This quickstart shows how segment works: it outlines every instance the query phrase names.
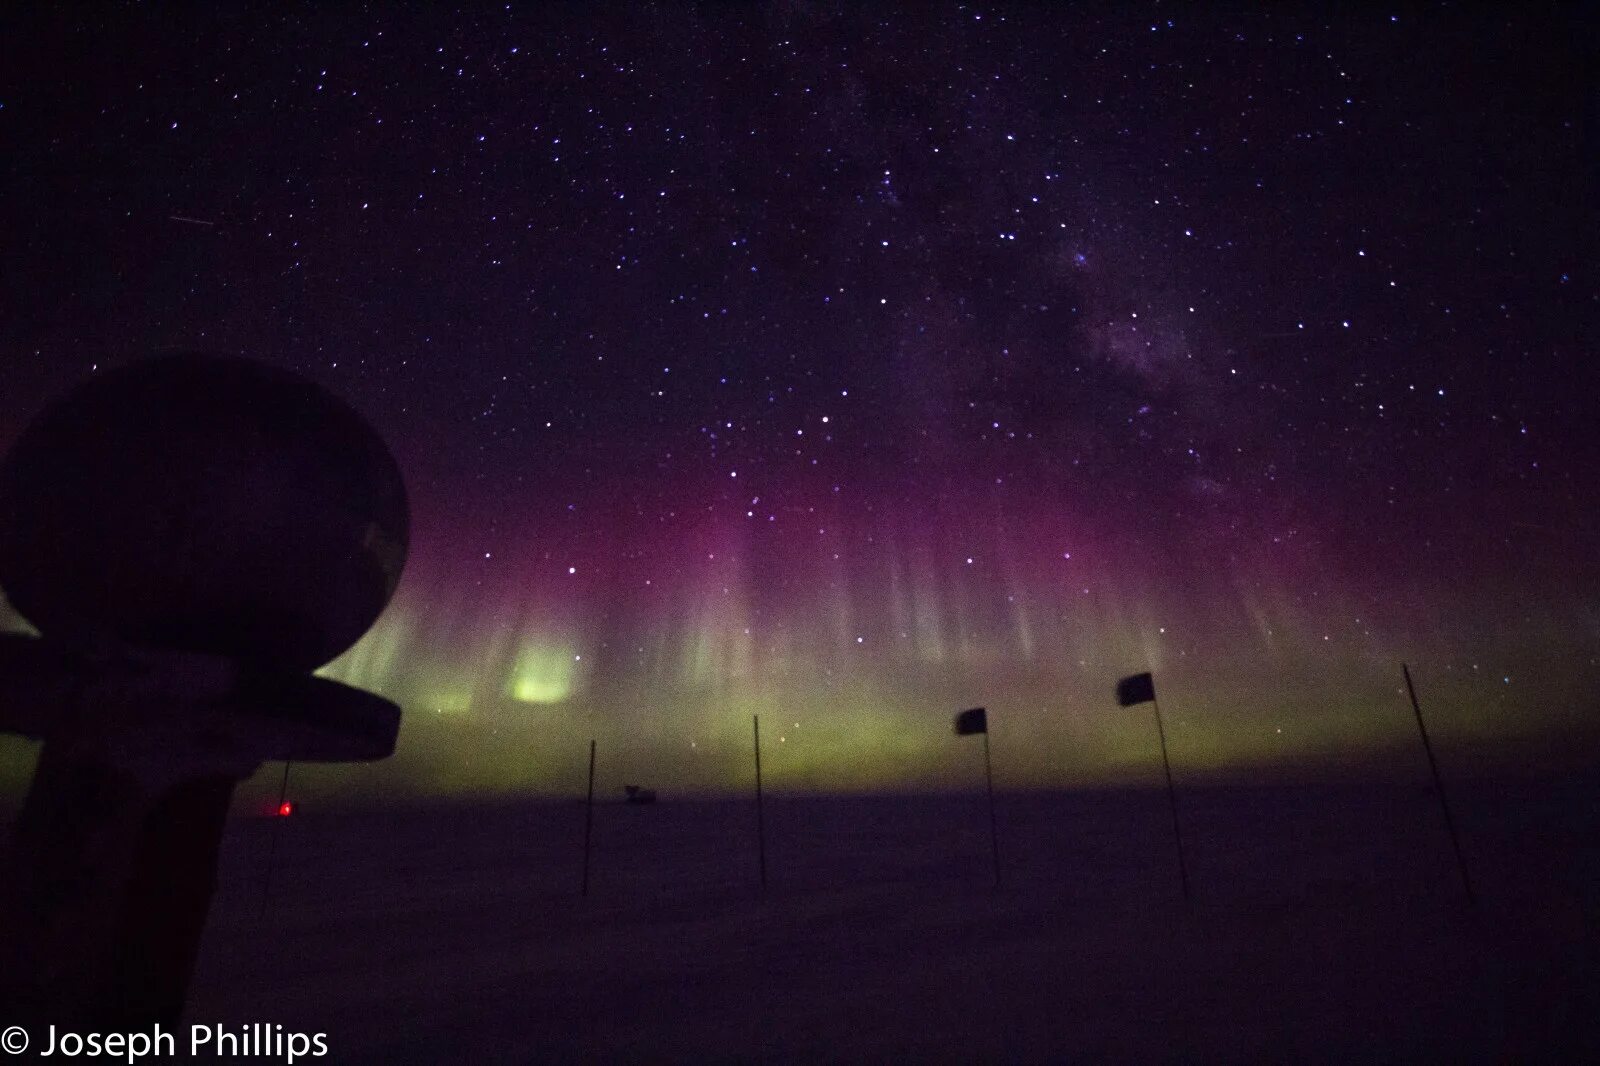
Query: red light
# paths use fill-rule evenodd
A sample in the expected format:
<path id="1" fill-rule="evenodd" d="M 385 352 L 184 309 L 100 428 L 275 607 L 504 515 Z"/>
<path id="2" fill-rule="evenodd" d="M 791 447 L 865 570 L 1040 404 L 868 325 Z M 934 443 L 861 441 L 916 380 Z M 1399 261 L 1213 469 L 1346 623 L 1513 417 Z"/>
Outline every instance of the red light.
<path id="1" fill-rule="evenodd" d="M 293 814 L 294 806 L 293 802 L 285 801 L 278 807 L 277 812 L 280 817 L 287 817 Z"/>

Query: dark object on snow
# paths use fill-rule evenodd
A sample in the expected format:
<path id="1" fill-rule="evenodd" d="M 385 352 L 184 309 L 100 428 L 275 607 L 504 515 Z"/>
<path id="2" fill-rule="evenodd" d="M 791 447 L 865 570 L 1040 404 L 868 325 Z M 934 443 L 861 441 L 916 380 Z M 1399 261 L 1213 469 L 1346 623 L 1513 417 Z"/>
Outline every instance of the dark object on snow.
<path id="1" fill-rule="evenodd" d="M 986 709 L 981 707 L 962 711 L 956 716 L 954 726 L 956 735 L 961 736 L 970 735 L 987 734 Z"/>
<path id="2" fill-rule="evenodd" d="M 766 865 L 761 760 L 761 749 L 759 729 L 759 715 L 753 715 L 753 734 L 758 842 L 758 857 L 761 889 L 765 890 L 767 881 Z"/>
<path id="3" fill-rule="evenodd" d="M 582 888 L 582 895 L 587 896 L 589 887 L 590 859 L 590 850 L 592 834 L 593 805 L 596 755 L 596 741 L 591 739 L 589 752 L 588 777 L 585 811 L 584 846 Z"/>
<path id="4" fill-rule="evenodd" d="M 52 404 L 24 431 L 0 466 L 0 585 L 42 637 L 0 636 L 0 729 L 45 741 L 15 832 L 12 860 L 0 873 L 0 1017 L 80 1028 L 127 1029 L 178 1022 L 215 881 L 217 849 L 234 786 L 268 759 L 335 761 L 382 759 L 393 752 L 401 712 L 391 702 L 309 673 L 350 646 L 379 616 L 398 580 L 408 545 L 408 508 L 398 468 L 380 438 L 351 408 L 310 380 L 241 359 L 188 355 L 149 360 L 96 376 Z"/>
<path id="5" fill-rule="evenodd" d="M 656 803 L 657 797 L 655 790 L 642 788 L 636 785 L 625 785 L 626 802 L 630 804 L 647 804 Z"/>
<path id="6" fill-rule="evenodd" d="M 1119 706 L 1126 707 L 1154 701 L 1155 697 L 1152 675 L 1148 672 L 1126 677 L 1118 682 L 1116 692 Z"/>
<path id="7" fill-rule="evenodd" d="M 1457 862 L 1463 886 L 1469 905 L 1476 907 L 1477 901 L 1447 798 L 1424 722 L 1408 666 L 1402 662 L 1402 669 L 1408 695 L 1413 708 L 1422 744 L 1425 751 L 1436 791 Z"/>
<path id="8" fill-rule="evenodd" d="M 1129 707 L 1148 702 L 1152 704 L 1156 721 L 1174 831 L 1182 893 L 1186 903 L 1192 902 L 1188 880 L 1180 827 L 1161 711 L 1155 692 L 1152 673 L 1146 672 L 1121 678 L 1116 687 L 1116 697 L 1120 707 Z"/>
<path id="9" fill-rule="evenodd" d="M 979 707 L 961 711 L 956 715 L 954 726 L 956 736 L 983 735 L 984 741 L 986 784 L 991 830 L 991 848 L 995 888 L 999 887 L 1001 879 L 1001 869 L 999 856 L 997 823 L 995 811 L 992 777 L 992 767 L 986 709 Z"/>

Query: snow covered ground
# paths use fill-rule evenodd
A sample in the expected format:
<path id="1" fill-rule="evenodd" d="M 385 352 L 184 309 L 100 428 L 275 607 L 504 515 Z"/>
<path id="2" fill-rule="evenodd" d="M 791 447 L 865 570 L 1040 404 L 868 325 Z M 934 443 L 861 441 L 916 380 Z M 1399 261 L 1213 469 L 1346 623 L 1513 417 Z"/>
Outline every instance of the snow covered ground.
<path id="1" fill-rule="evenodd" d="M 994 889 L 983 795 L 767 798 L 768 889 L 759 890 L 753 802 L 664 798 L 656 806 L 596 805 L 591 895 L 579 896 L 583 806 L 554 802 L 236 820 L 226 841 L 219 890 L 190 999 L 191 1022 L 269 1023 L 327 1035 L 332 1062 L 503 1062 L 588 1059 L 818 1061 L 1320 1061 L 1600 1059 L 1600 776 L 1458 784 L 1451 792 L 1480 906 L 1468 907 L 1433 791 L 1389 785 L 1187 789 L 1178 795 L 1195 902 L 1183 903 L 1164 792 L 1000 794 L 998 798 L 1003 885 Z M 278 834 L 271 900 L 262 916 L 263 880 L 272 832 Z"/>

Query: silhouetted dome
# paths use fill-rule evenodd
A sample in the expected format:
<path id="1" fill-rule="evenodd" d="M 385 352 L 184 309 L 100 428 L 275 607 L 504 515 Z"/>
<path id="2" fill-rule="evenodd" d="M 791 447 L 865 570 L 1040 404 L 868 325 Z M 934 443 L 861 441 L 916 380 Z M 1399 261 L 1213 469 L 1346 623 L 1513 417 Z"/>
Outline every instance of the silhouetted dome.
<path id="1" fill-rule="evenodd" d="M 408 509 L 399 469 L 382 440 L 355 411 L 320 386 L 296 375 L 242 359 L 183 354 L 144 361 L 96 376 L 52 404 L 26 429 L 0 467 L 0 582 L 15 607 L 48 638 L 78 641 L 111 640 L 236 656 L 274 667 L 309 670 L 341 653 L 375 621 L 398 583 L 408 547 Z"/>

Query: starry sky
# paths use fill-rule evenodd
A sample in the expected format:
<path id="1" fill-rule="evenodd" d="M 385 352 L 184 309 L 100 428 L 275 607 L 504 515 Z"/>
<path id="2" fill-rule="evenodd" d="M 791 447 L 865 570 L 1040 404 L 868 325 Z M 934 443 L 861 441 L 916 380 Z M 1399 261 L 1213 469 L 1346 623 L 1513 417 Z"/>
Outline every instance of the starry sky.
<path id="1" fill-rule="evenodd" d="M 224 6 L 181 14 L 127 6 L 7 15 L 0 31 L 0 446 L 70 383 L 155 350 L 242 353 L 304 373 L 350 400 L 392 444 L 413 496 L 413 556 L 389 612 L 326 674 L 389 695 L 406 709 L 399 753 L 386 764 L 310 771 L 306 786 L 333 795 L 559 793 L 580 785 L 591 736 L 608 777 L 709 792 L 748 785 L 750 715 L 762 715 L 768 787 L 793 790 L 963 788 L 974 780 L 974 742 L 950 736 L 954 711 L 986 704 L 1002 787 L 1160 781 L 1150 708 L 1117 710 L 1110 694 L 1119 675 L 1154 670 L 1177 775 L 1251 779 L 1335 770 L 1425 774 L 1397 664 L 1410 661 L 1446 767 L 1522 770 L 1593 755 L 1600 732 L 1600 509 L 1595 508 L 1596 153 L 1591 11 L 1359 5 L 1349 12 L 1163 5 L 870 7 L 514 4 L 461 11 Z"/>

